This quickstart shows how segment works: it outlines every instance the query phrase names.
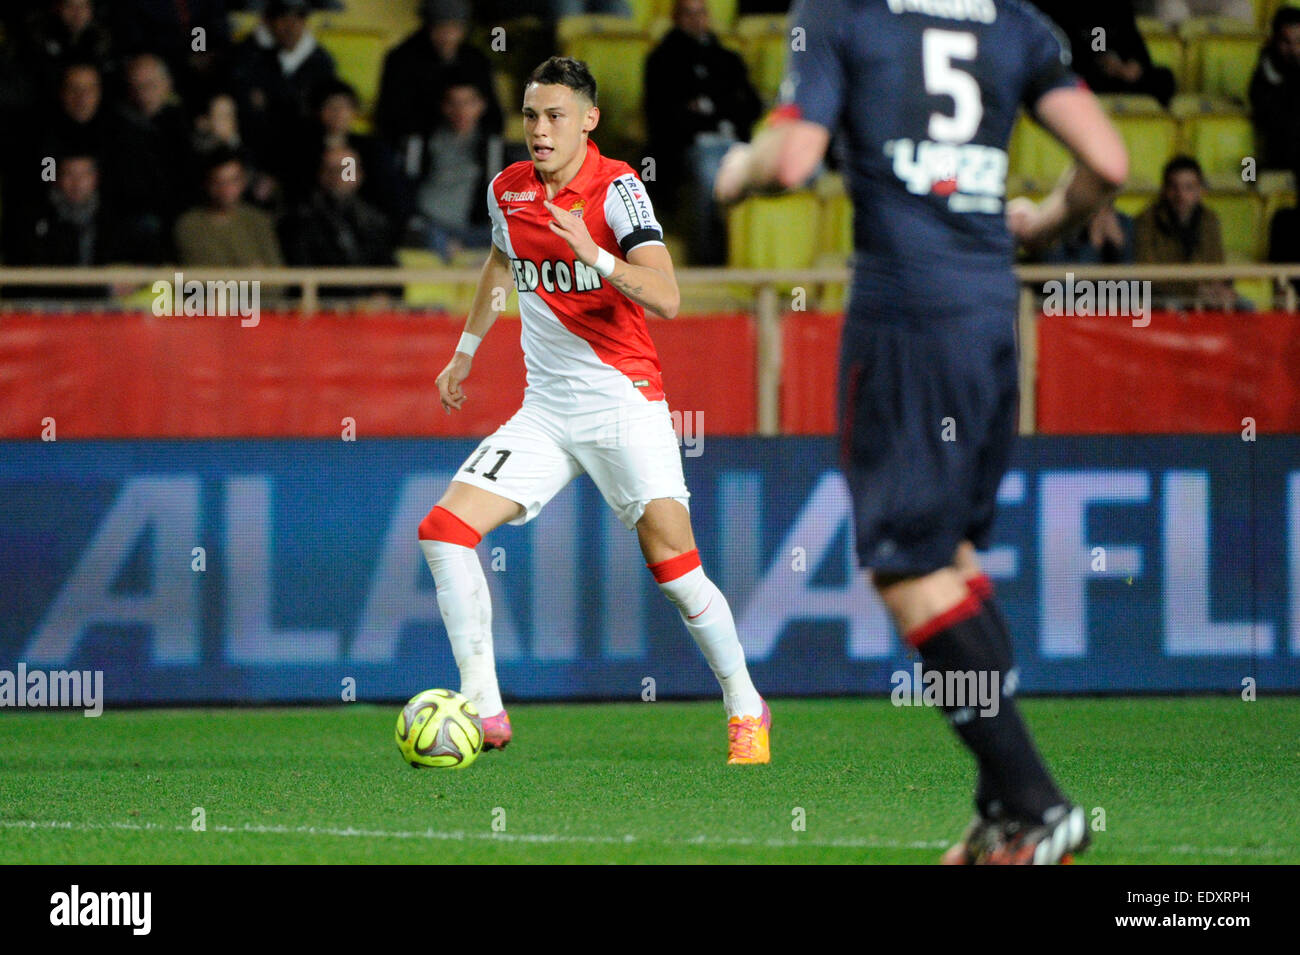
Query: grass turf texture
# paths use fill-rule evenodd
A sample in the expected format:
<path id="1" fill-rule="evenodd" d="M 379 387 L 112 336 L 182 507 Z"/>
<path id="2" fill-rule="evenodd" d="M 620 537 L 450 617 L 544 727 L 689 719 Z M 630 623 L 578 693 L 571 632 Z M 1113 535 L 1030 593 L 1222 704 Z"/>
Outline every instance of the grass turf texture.
<path id="1" fill-rule="evenodd" d="M 973 765 L 934 711 L 892 707 L 887 700 L 774 700 L 774 764 L 763 767 L 727 767 L 722 709 L 715 702 L 511 706 L 516 738 L 507 751 L 485 753 L 467 771 L 413 770 L 401 761 L 392 737 L 398 707 L 357 704 L 328 708 L 110 710 L 96 720 L 65 712 L 1 712 L 0 721 L 0 863 L 495 862 L 774 862 L 931 863 L 968 822 Z M 1038 699 L 1021 703 L 1043 751 L 1076 802 L 1105 810 L 1105 827 L 1080 863 L 1300 863 L 1300 762 L 1300 698 L 1246 702 L 1233 698 Z M 193 807 L 205 809 L 207 832 L 192 831 Z M 792 830 L 796 806 L 806 812 L 806 831 Z M 497 808 L 504 811 L 505 832 L 492 831 Z"/>

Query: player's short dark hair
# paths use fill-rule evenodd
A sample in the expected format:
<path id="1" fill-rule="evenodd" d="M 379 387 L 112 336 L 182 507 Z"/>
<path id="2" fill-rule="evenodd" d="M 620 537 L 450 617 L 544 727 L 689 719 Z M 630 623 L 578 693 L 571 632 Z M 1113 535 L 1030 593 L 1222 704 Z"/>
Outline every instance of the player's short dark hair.
<path id="1" fill-rule="evenodd" d="M 1167 185 L 1172 177 L 1177 173 L 1186 171 L 1193 172 L 1203 186 L 1205 179 L 1202 168 L 1196 158 L 1183 154 L 1172 157 L 1166 164 L 1162 174 L 1162 185 Z"/>
<path id="2" fill-rule="evenodd" d="M 552 56 L 539 65 L 529 76 L 527 84 L 537 83 L 543 85 L 562 85 L 589 99 L 594 106 L 597 102 L 597 85 L 594 77 L 585 62 L 571 57 Z"/>
<path id="3" fill-rule="evenodd" d="M 1272 35 L 1275 39 L 1285 28 L 1300 24 L 1300 8 L 1285 6 L 1278 9 L 1272 20 Z"/>

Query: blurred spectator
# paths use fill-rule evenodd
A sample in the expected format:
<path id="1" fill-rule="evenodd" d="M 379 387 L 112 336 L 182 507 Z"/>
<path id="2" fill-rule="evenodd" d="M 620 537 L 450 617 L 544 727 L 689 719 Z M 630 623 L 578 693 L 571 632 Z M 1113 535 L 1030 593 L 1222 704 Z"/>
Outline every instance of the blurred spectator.
<path id="1" fill-rule="evenodd" d="M 273 207 L 279 198 L 279 184 L 277 179 L 264 169 L 261 161 L 245 141 L 240 126 L 238 104 L 233 94 L 219 90 L 209 96 L 203 108 L 195 117 L 192 144 L 195 168 L 202 168 L 211 154 L 224 150 L 236 152 L 244 163 L 248 181 L 246 199 L 263 208 Z M 203 183 L 199 181 L 194 183 L 189 191 L 190 203 L 201 203 L 204 199 Z"/>
<path id="2" fill-rule="evenodd" d="M 360 104 L 355 88 L 335 78 L 318 91 L 312 135 L 307 140 L 297 176 L 308 187 L 297 194 L 298 201 L 305 199 L 316 181 L 322 155 L 331 148 L 349 148 L 357 154 L 366 173 L 360 189 L 360 196 L 383 213 L 393 223 L 401 223 L 410 205 L 396 158 L 385 142 L 372 135 L 356 132 L 354 128 L 360 115 Z"/>
<path id="3" fill-rule="evenodd" d="M 676 0 L 673 10 L 674 26 L 647 58 L 645 69 L 645 103 L 649 141 L 657 167 L 652 188 L 656 203 L 670 213 L 684 205 L 693 212 L 691 261 L 696 264 L 719 264 L 725 259 L 725 233 L 711 198 L 711 185 L 724 152 L 738 140 L 747 140 L 762 108 L 740 56 L 722 46 L 713 30 L 707 0 Z"/>
<path id="4" fill-rule="evenodd" d="M 40 158 L 73 153 L 95 156 L 100 161 L 102 171 L 105 153 L 113 146 L 117 129 L 110 110 L 104 108 L 101 74 L 95 64 L 73 63 L 66 67 L 59 89 L 57 106 L 52 115 L 45 114 L 38 117 L 41 132 L 35 145 Z"/>
<path id="5" fill-rule="evenodd" d="M 155 53 L 166 62 L 184 99 L 206 95 L 225 66 L 230 43 L 227 3 L 223 0 L 112 0 L 105 10 L 117 49 L 129 55 L 144 52 Z"/>
<path id="6" fill-rule="evenodd" d="M 170 235 L 176 217 L 187 204 L 185 190 L 192 177 L 189 121 L 174 95 L 170 73 L 164 61 L 154 54 L 140 54 L 129 61 L 125 69 L 127 100 L 123 112 L 131 128 L 134 147 L 132 161 L 149 185 L 144 195 L 138 197 L 140 211 L 156 216 L 158 235 Z"/>
<path id="7" fill-rule="evenodd" d="M 232 79 L 239 93 L 243 132 L 252 144 L 252 149 L 282 183 L 293 171 L 293 163 L 308 132 L 310 115 L 319 90 L 335 78 L 335 63 L 308 28 L 306 17 L 310 9 L 306 0 L 268 0 L 261 23 L 235 50 L 233 56 Z"/>
<path id="8" fill-rule="evenodd" d="M 1296 171 L 1300 164 L 1300 8 L 1282 7 L 1274 17 L 1269 42 L 1262 51 L 1249 88 L 1249 95 L 1253 120 L 1260 146 L 1262 167 Z"/>
<path id="9" fill-rule="evenodd" d="M 1253 26 L 1255 19 L 1254 4 L 1249 0 L 1156 0 L 1152 6 L 1152 15 L 1174 28 L 1194 17 L 1219 17 L 1243 21 Z"/>
<path id="10" fill-rule="evenodd" d="M 1047 264 L 1132 264 L 1135 260 L 1135 223 L 1131 217 L 1117 210 L 1113 201 L 1100 210 L 1077 232 L 1060 240 L 1036 259 Z"/>
<path id="11" fill-rule="evenodd" d="M 417 215 L 407 228 L 416 244 L 433 249 L 446 257 L 462 247 L 485 248 L 491 243 L 491 229 L 487 206 L 487 188 L 491 179 L 502 167 L 502 140 L 499 135 L 484 133 L 481 120 L 488 107 L 477 87 L 469 83 L 450 85 L 441 96 L 441 124 L 424 141 L 418 154 L 409 153 L 408 157 L 417 159 L 413 184 Z"/>
<path id="12" fill-rule="evenodd" d="M 47 193 L 19 228 L 22 238 L 11 261 L 15 265 L 65 267 L 110 265 L 130 262 L 154 264 L 162 260 L 153 236 L 145 237 L 145 244 L 140 244 L 140 236 L 128 233 L 127 220 L 115 215 L 100 193 L 97 163 L 92 155 L 68 155 L 57 157 L 58 175 Z M 6 298 L 103 299 L 113 291 L 107 286 L 63 286 L 13 286 L 5 290 Z"/>
<path id="13" fill-rule="evenodd" d="M 124 249 L 114 231 L 117 219 L 108 214 L 100 192 L 97 162 L 92 155 L 69 155 L 57 159 L 58 174 L 45 198 L 30 221 L 22 263 L 32 265 L 67 266 L 90 266 L 122 261 Z"/>
<path id="14" fill-rule="evenodd" d="M 95 65 L 102 76 L 113 67 L 112 39 L 108 30 L 96 21 L 93 0 L 49 0 L 44 10 L 30 21 L 20 41 L 22 58 L 41 100 L 51 101 L 56 98 L 66 67 L 73 63 L 87 63 Z"/>
<path id="15" fill-rule="evenodd" d="M 247 168 L 238 153 L 222 150 L 209 155 L 204 176 L 204 183 L 207 200 L 204 205 L 189 210 L 180 217 L 175 227 L 175 244 L 179 260 L 182 265 L 240 267 L 281 265 L 283 260 L 271 216 L 241 201 L 247 182 Z"/>
<path id="16" fill-rule="evenodd" d="M 1166 164 L 1162 178 L 1162 190 L 1159 198 L 1139 216 L 1135 223 L 1135 245 L 1136 261 L 1145 264 L 1223 263 L 1225 259 L 1219 219 L 1213 211 L 1203 205 L 1204 179 L 1200 165 L 1191 157 L 1180 154 Z M 1222 281 L 1205 282 L 1153 282 L 1152 292 L 1155 298 L 1172 307 L 1185 307 L 1196 302 L 1212 308 L 1232 308 L 1235 302 L 1235 294 L 1230 283 Z"/>
<path id="17" fill-rule="evenodd" d="M 318 188 L 309 201 L 286 221 L 284 245 L 289 264 L 300 266 L 333 267 L 382 267 L 396 265 L 393 234 L 387 217 L 360 197 L 360 189 L 364 179 L 364 168 L 357 152 L 346 146 L 328 148 L 321 158 L 318 176 Z M 352 298 L 391 291 L 371 286 L 332 287 L 332 295 Z"/>
<path id="18" fill-rule="evenodd" d="M 1268 261 L 1273 263 L 1292 264 L 1300 264 L 1300 209 L 1294 207 L 1281 209 L 1276 212 L 1270 225 Z M 1300 295 L 1300 279 L 1292 279 L 1291 284 Z"/>
<path id="19" fill-rule="evenodd" d="M 785 14 L 789 12 L 790 0 L 739 0 L 737 15 L 772 14 Z"/>
<path id="20" fill-rule="evenodd" d="M 438 111 L 428 107 L 442 102 L 444 89 L 453 84 L 468 84 L 477 88 L 486 106 L 480 124 L 486 134 L 501 134 L 502 114 L 494 92 L 491 64 L 487 55 L 466 42 L 470 5 L 464 0 L 425 0 L 421 7 L 422 26 L 385 56 L 375 116 L 377 130 L 400 156 L 411 146 L 412 139 L 422 141 L 430 135 L 438 122 Z"/>
<path id="21" fill-rule="evenodd" d="M 1093 91 L 1100 94 L 1111 93 L 1143 94 L 1152 96 L 1167 107 L 1176 91 L 1173 71 L 1152 63 L 1145 41 L 1137 27 L 1133 4 L 1127 0 L 1093 0 L 1085 4 L 1076 0 L 1034 0 L 1035 4 L 1056 22 L 1071 43 L 1075 69 Z"/>

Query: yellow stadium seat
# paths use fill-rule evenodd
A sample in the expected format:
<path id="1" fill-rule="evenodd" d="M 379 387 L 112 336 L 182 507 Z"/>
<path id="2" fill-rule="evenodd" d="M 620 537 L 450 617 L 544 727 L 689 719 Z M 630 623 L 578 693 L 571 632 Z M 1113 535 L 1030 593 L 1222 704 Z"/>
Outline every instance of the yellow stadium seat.
<path id="1" fill-rule="evenodd" d="M 623 17 L 611 14 L 582 14 L 562 17 L 556 27 L 556 38 L 562 50 L 570 44 L 583 38 L 600 36 L 611 37 L 644 36 L 645 32 L 642 26 L 636 19 Z"/>
<path id="2" fill-rule="evenodd" d="M 1247 300 L 1253 304 L 1257 310 L 1271 310 L 1274 306 L 1275 289 L 1273 280 L 1267 279 L 1239 279 L 1234 281 L 1233 285 L 1238 296 Z"/>
<path id="3" fill-rule="evenodd" d="M 377 98 L 384 56 L 389 48 L 389 39 L 384 34 L 351 30 L 322 30 L 317 33 L 318 42 L 335 58 L 338 76 L 356 89 L 364 112 L 368 112 Z"/>
<path id="4" fill-rule="evenodd" d="M 447 282 L 409 283 L 405 286 L 403 300 L 406 305 L 423 307 L 437 306 L 458 314 L 467 313 L 472 303 L 474 289 L 472 285 Z M 398 249 L 396 255 L 399 266 L 406 268 L 420 268 L 431 269 L 448 267 L 433 251 L 416 248 Z"/>
<path id="5" fill-rule="evenodd" d="M 1159 187 L 1164 164 L 1176 153 L 1178 138 L 1178 125 L 1173 118 L 1166 116 L 1118 116 L 1113 119 L 1127 146 L 1130 166 L 1129 187 L 1137 189 Z"/>
<path id="6" fill-rule="evenodd" d="M 1116 198 L 1115 205 L 1118 211 L 1135 219 L 1145 211 L 1159 197 L 1153 192 L 1126 192 Z"/>
<path id="7" fill-rule="evenodd" d="M 1260 195 L 1268 199 L 1277 194 L 1292 195 L 1296 192 L 1297 184 L 1295 175 L 1289 171 L 1275 170 L 1260 170 L 1258 174 L 1256 188 Z"/>
<path id="8" fill-rule="evenodd" d="M 1250 262 L 1262 260 L 1267 250 L 1267 236 L 1261 226 L 1263 204 L 1259 197 L 1251 193 L 1209 193 L 1205 199 L 1205 205 L 1216 213 L 1220 220 L 1225 255 L 1229 262 Z"/>
<path id="9" fill-rule="evenodd" d="M 382 33 L 390 37 L 390 46 L 395 44 L 419 26 L 419 0 L 346 0 L 341 9 L 321 11 L 316 17 L 317 29 L 359 30 Z"/>
<path id="10" fill-rule="evenodd" d="M 1101 94 L 1098 98 L 1107 112 L 1112 115 L 1159 115 L 1165 112 L 1159 101 L 1152 96 L 1144 94 L 1120 93 Z"/>
<path id="11" fill-rule="evenodd" d="M 735 267 L 769 269 L 793 269 L 810 267 L 816 258 L 820 211 L 818 197 L 811 191 L 806 190 L 781 196 L 749 198 L 729 211 L 729 264 Z"/>
<path id="12" fill-rule="evenodd" d="M 1050 191 L 1072 162 L 1069 152 L 1049 133 L 1027 115 L 1022 113 L 1016 123 L 1009 146 L 1009 163 L 1008 194 Z"/>
<path id="13" fill-rule="evenodd" d="M 1191 61 L 1192 86 L 1203 94 L 1211 96 L 1226 96 L 1242 102 L 1246 101 L 1251 77 L 1258 61 L 1261 42 L 1256 36 L 1205 35 L 1191 42 L 1188 47 L 1188 54 Z"/>
<path id="14" fill-rule="evenodd" d="M 1193 16 L 1184 21 L 1178 28 L 1179 35 L 1187 42 L 1207 36 L 1258 36 L 1258 30 L 1252 21 L 1219 16 Z"/>
<path id="15" fill-rule="evenodd" d="M 1175 94 L 1169 106 L 1169 113 L 1180 120 L 1205 114 L 1248 116 L 1248 112 L 1242 103 L 1225 97 L 1208 96 L 1193 92 Z"/>
<path id="16" fill-rule="evenodd" d="M 638 25 L 644 28 L 657 18 L 665 15 L 661 10 L 662 5 L 660 0 L 629 0 L 629 5 L 632 11 L 632 17 Z"/>
<path id="17" fill-rule="evenodd" d="M 853 244 L 852 233 L 853 213 L 852 204 L 848 196 L 842 193 L 822 199 L 820 211 L 820 240 L 818 244 L 818 251 L 824 254 L 837 256 L 841 264 L 852 251 Z"/>
<path id="18" fill-rule="evenodd" d="M 1184 45 L 1181 39 L 1171 34 L 1146 37 L 1147 47 L 1153 63 L 1170 69 L 1175 77 L 1177 88 L 1181 89 L 1186 86 L 1185 59 Z"/>
<path id="19" fill-rule="evenodd" d="M 737 19 L 738 7 L 738 0 L 707 0 L 707 5 L 711 13 L 714 30 L 720 33 L 729 31 Z M 669 4 L 667 15 L 671 15 L 672 4 Z"/>
<path id="20" fill-rule="evenodd" d="M 650 40 L 645 35 L 613 34 L 589 34 L 572 38 L 563 48 L 565 54 L 586 61 L 598 81 L 598 101 L 603 117 L 601 125 L 617 139 L 643 141 L 645 134 L 643 103 L 645 62 L 651 48 Z"/>
<path id="21" fill-rule="evenodd" d="M 1183 121 L 1183 149 L 1197 159 L 1212 187 L 1222 184 L 1240 185 L 1243 181 L 1242 160 L 1256 155 L 1254 129 L 1249 119 L 1240 115 L 1210 115 L 1194 116 Z"/>
<path id="22" fill-rule="evenodd" d="M 780 15 L 748 15 L 738 18 L 734 33 L 750 73 L 750 78 L 764 104 L 771 104 L 776 98 L 784 72 L 788 48 L 787 17 Z"/>
<path id="23" fill-rule="evenodd" d="M 1262 217 L 1262 229 L 1265 234 L 1265 244 L 1267 244 L 1267 234 L 1270 228 L 1274 217 L 1279 210 L 1295 208 L 1297 204 L 1297 193 L 1293 189 L 1289 191 L 1280 191 L 1263 198 L 1264 206 Z"/>
<path id="24" fill-rule="evenodd" d="M 1173 32 L 1169 24 L 1155 16 L 1140 15 L 1134 18 L 1139 31 L 1145 37 L 1169 35 Z"/>

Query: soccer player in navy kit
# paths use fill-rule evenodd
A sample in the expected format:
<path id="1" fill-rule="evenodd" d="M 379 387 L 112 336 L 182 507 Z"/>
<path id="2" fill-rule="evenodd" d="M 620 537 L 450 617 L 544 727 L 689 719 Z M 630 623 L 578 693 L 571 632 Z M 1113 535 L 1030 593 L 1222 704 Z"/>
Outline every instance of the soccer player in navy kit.
<path id="1" fill-rule="evenodd" d="M 1122 185 L 1128 172 L 1125 147 L 1095 98 L 1071 72 L 1068 44 L 1043 15 L 1020 0 L 801 0 L 790 12 L 792 45 L 781 100 L 764 132 L 728 153 L 716 179 L 715 194 L 725 203 L 754 190 L 799 187 L 816 170 L 834 132 L 843 131 L 845 171 L 854 205 L 854 260 L 850 302 L 841 343 L 839 402 L 842 463 L 853 497 L 857 552 L 901 634 L 919 651 L 927 674 L 997 674 L 1002 698 L 995 716 L 945 699 L 944 714 L 977 761 L 976 819 L 943 861 L 960 864 L 1054 864 L 1087 847 L 1085 814 L 1062 794 L 1039 756 L 1015 705 L 1011 637 L 975 554 L 987 546 L 999 486 L 1016 430 L 1018 391 L 1014 322 L 1018 289 L 1012 266 L 1016 241 L 1035 248 L 1084 220 Z M 1021 105 L 1070 149 L 1077 162 L 1042 204 L 1020 199 L 1005 203 L 1006 147 Z"/>

